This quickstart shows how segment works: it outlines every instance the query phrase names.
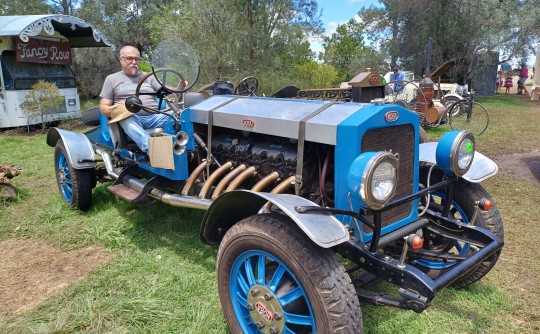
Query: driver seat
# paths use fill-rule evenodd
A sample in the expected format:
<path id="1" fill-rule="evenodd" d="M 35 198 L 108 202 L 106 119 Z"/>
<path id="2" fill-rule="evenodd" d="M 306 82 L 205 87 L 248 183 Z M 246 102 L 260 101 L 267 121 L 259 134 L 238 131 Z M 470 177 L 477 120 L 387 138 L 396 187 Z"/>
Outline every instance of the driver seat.
<path id="1" fill-rule="evenodd" d="M 104 115 L 100 113 L 100 126 L 102 130 L 102 135 L 105 140 L 111 142 L 114 149 L 126 149 L 130 151 L 140 151 L 137 145 L 129 138 L 120 125 L 119 122 L 109 123 L 109 119 Z M 151 129 L 146 129 L 147 133 L 151 136 L 159 136 L 163 132 L 163 128 L 153 128 Z"/>

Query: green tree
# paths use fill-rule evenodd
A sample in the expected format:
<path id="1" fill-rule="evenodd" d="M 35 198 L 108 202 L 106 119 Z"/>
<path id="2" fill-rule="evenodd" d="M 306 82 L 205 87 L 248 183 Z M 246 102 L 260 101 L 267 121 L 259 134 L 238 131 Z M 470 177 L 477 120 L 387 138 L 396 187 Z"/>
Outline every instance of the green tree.
<path id="1" fill-rule="evenodd" d="M 359 57 L 368 50 L 365 46 L 363 40 L 363 26 L 364 25 L 351 18 L 346 24 L 339 25 L 334 33 L 329 37 L 325 37 L 323 43 L 324 53 L 323 58 L 326 63 L 334 66 L 337 70 L 342 81 L 348 80 L 351 77 L 349 73 L 349 67 L 354 59 Z"/>
<path id="2" fill-rule="evenodd" d="M 47 122 L 47 117 L 49 114 L 58 112 L 58 109 L 62 107 L 61 105 L 64 101 L 64 97 L 60 95 L 58 87 L 53 83 L 42 80 L 40 80 L 33 85 L 31 90 L 25 95 L 25 101 L 20 106 L 20 108 L 28 112 L 32 116 L 36 116 L 41 119 L 42 129 L 43 132 Z"/>
<path id="3" fill-rule="evenodd" d="M 475 62 L 483 55 L 489 55 L 489 51 L 501 51 L 501 61 L 512 58 L 519 59 L 531 53 L 534 49 L 536 39 L 540 37 L 540 9 L 536 0 L 514 0 L 510 1 L 494 0 L 460 0 L 438 1 L 421 0 L 415 1 L 379 0 L 381 7 L 363 8 L 359 13 L 361 20 L 365 22 L 367 39 L 377 44 L 380 50 L 390 55 L 392 65 L 398 63 L 407 69 L 414 70 L 417 75 L 426 73 L 426 49 L 429 38 L 433 41 L 430 61 L 432 69 L 451 59 L 458 59 L 458 64 L 451 74 L 454 80 L 463 81 L 470 79 Z"/>
<path id="4" fill-rule="evenodd" d="M 57 13 L 67 15 L 74 15 L 75 10 L 78 5 L 80 4 L 81 0 L 48 0 L 48 1 L 51 5 L 54 12 Z"/>
<path id="5" fill-rule="evenodd" d="M 162 15 L 151 20 L 152 40 L 157 42 L 165 37 L 174 37 L 184 40 L 194 47 L 200 58 L 202 72 L 200 78 L 200 82 L 207 83 L 223 79 L 235 82 L 248 75 L 257 75 L 260 79 L 261 87 L 260 91 L 272 92 L 278 83 L 289 84 L 292 75 L 291 67 L 312 57 L 308 41 L 309 35 L 321 33 L 321 23 L 317 13 L 317 5 L 315 1 L 299 0 L 252 1 L 240 0 L 218 0 L 210 2 L 201 0 L 175 0 Z"/>
<path id="6" fill-rule="evenodd" d="M 296 65 L 295 70 L 296 84 L 303 89 L 312 88 L 326 88 L 335 86 L 339 84 L 338 72 L 332 65 L 326 64 L 320 64 L 313 60 L 310 60 L 303 63 Z"/>
<path id="7" fill-rule="evenodd" d="M 47 2 L 47 0 L 2 0 L 0 3 L 0 15 L 16 15 L 47 14 L 52 10 L 50 6 Z"/>

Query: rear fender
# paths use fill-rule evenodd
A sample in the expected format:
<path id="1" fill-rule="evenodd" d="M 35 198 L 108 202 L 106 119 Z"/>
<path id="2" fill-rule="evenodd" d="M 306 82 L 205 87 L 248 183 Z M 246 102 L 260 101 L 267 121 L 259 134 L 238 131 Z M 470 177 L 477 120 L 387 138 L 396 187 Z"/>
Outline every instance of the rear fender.
<path id="1" fill-rule="evenodd" d="M 52 128 L 48 131 L 46 143 L 50 146 L 55 147 L 59 139 L 63 142 L 67 152 L 66 152 L 69 163 L 76 169 L 94 168 L 96 165 L 95 158 L 95 154 L 90 141 L 84 134 L 69 131 L 57 128 Z"/>
<path id="2" fill-rule="evenodd" d="M 224 194 L 217 198 L 209 208 L 204 217 L 200 236 L 202 241 L 208 244 L 218 244 L 228 230 L 239 221 L 250 216 L 260 213 L 266 203 L 270 202 L 276 206 L 296 224 L 314 243 L 323 248 L 329 248 L 349 240 L 349 234 L 347 228 L 333 215 L 297 213 L 294 207 L 303 206 L 313 206 L 317 204 L 298 196 L 287 194 L 278 194 L 262 193 L 245 190 L 236 190 Z"/>
<path id="3" fill-rule="evenodd" d="M 462 176 L 466 180 L 473 183 L 479 183 L 497 174 L 498 170 L 497 164 L 493 161 L 479 152 L 475 151 L 473 162 L 468 172 Z M 419 150 L 419 159 L 421 163 L 424 162 L 432 164 L 436 164 L 436 154 L 437 142 L 420 143 Z"/>

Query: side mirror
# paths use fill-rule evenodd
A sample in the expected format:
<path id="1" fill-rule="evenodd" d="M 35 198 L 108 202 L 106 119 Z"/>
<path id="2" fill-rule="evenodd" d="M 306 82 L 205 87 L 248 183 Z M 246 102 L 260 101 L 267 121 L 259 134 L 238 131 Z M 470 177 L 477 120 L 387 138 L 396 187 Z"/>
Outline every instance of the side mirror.
<path id="1" fill-rule="evenodd" d="M 138 113 L 142 108 L 142 102 L 139 97 L 133 96 L 129 97 L 128 97 L 125 102 L 125 105 L 128 111 L 132 113 Z"/>

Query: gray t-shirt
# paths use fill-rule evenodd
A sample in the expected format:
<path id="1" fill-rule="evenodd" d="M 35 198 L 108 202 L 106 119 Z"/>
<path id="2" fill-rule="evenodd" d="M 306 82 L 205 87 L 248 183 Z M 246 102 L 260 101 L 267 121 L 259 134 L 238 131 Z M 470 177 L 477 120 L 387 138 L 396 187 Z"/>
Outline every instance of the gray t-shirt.
<path id="1" fill-rule="evenodd" d="M 134 96 L 136 88 L 140 80 L 146 73 L 140 72 L 138 76 L 133 77 L 129 76 L 120 70 L 119 72 L 108 75 L 105 80 L 100 94 L 100 98 L 105 98 L 113 101 L 113 104 L 126 100 L 129 96 Z M 141 86 L 140 93 L 153 93 L 161 87 L 154 76 L 150 76 Z M 156 95 L 139 95 L 143 105 L 152 108 L 157 108 L 159 104 L 155 101 Z M 143 110 L 137 114 L 140 115 L 148 115 L 148 113 Z"/>

